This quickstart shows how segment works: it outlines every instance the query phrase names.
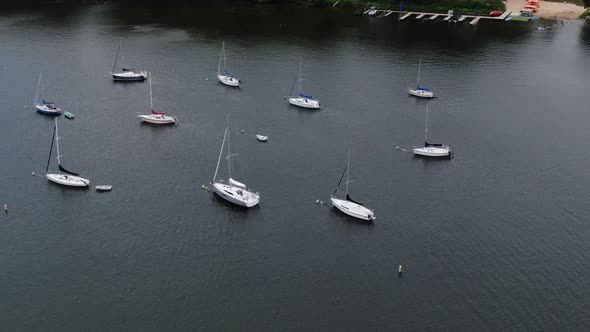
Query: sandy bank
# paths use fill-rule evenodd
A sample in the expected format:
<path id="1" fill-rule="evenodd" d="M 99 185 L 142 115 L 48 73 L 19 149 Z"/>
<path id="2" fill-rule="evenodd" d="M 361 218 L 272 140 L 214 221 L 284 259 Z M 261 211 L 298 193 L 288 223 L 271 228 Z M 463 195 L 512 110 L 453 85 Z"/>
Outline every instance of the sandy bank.
<path id="1" fill-rule="evenodd" d="M 543 18 L 552 18 L 556 16 L 560 19 L 578 19 L 579 15 L 584 12 L 584 7 L 569 3 L 540 1 L 540 5 L 539 9 L 534 15 Z M 524 0 L 507 0 L 506 6 L 508 11 L 512 11 L 514 13 L 519 13 L 519 11 L 527 2 Z"/>

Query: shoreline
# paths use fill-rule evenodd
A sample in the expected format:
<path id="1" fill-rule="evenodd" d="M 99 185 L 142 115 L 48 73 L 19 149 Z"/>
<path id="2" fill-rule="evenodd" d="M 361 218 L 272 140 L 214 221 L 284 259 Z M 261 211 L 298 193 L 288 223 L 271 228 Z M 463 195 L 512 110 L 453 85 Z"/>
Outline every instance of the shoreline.
<path id="1" fill-rule="evenodd" d="M 573 19 L 577 20 L 580 19 L 580 15 L 586 11 L 583 6 L 581 6 L 571 3 L 558 2 L 544 1 L 540 1 L 538 11 L 533 14 L 535 16 L 546 19 Z M 519 10 L 526 4 L 524 0 L 506 0 L 506 10 L 512 11 L 514 13 L 519 13 Z"/>
<path id="2" fill-rule="evenodd" d="M 329 8 L 336 4 L 336 8 L 347 8 L 354 9 L 367 8 L 372 5 L 376 5 L 379 10 L 400 10 L 399 4 L 394 1 L 384 1 L 380 3 L 367 2 L 356 0 L 298 0 L 288 4 L 270 0 L 240 0 L 226 1 L 206 1 L 198 4 L 189 2 L 189 6 L 206 6 L 227 4 L 271 5 L 301 7 L 318 7 Z M 492 10 L 510 11 L 518 15 L 526 2 L 525 0 L 517 0 L 493 1 L 485 2 L 485 6 L 480 6 L 475 2 L 467 7 L 462 7 L 446 0 L 441 0 L 440 2 L 427 5 L 412 6 L 410 2 L 402 11 L 438 12 L 445 13 L 449 10 L 453 10 L 457 13 L 474 15 L 478 10 L 481 17 L 485 16 Z M 539 18 L 550 19 L 582 19 L 580 16 L 587 11 L 583 6 L 572 3 L 564 2 L 540 1 L 539 10 L 533 14 Z M 132 0 L 29 0 L 19 4 L 13 3 L 8 5 L 8 8 L 15 8 L 36 6 L 59 5 L 67 6 L 72 5 L 115 4 L 123 5 L 136 2 Z M 147 0 L 146 7 L 162 5 L 154 0 Z M 172 4 L 182 2 L 171 0 Z"/>

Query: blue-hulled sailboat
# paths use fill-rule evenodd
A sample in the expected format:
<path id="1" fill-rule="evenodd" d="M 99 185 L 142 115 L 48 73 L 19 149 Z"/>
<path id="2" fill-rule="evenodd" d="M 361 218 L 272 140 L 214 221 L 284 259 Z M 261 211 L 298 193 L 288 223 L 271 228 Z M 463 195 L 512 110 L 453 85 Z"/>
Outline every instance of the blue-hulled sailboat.
<path id="1" fill-rule="evenodd" d="M 42 103 L 38 103 L 37 101 L 39 96 L 39 91 L 41 90 L 41 86 L 42 74 L 40 73 L 38 81 L 38 83 L 36 95 L 34 103 L 34 107 L 38 113 L 44 114 L 47 115 L 58 116 L 61 114 L 61 110 L 54 102 L 46 100 L 42 98 Z"/>

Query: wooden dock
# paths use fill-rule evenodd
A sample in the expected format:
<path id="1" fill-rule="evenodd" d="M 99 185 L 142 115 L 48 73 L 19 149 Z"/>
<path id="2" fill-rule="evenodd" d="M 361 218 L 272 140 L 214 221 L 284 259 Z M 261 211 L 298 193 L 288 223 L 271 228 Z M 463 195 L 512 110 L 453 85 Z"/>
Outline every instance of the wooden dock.
<path id="1" fill-rule="evenodd" d="M 402 21 L 409 17 L 413 14 L 415 14 L 411 12 L 409 13 L 408 13 L 400 17 L 399 20 Z"/>
<path id="2" fill-rule="evenodd" d="M 376 9 L 377 14 L 375 16 L 378 18 L 386 17 L 394 13 L 400 14 L 399 21 L 403 21 L 409 18 L 413 17 L 418 20 L 422 20 L 433 21 L 440 19 L 447 22 L 451 21 L 453 15 L 446 13 L 417 12 L 412 12 L 392 10 L 386 10 Z M 504 21 L 513 13 L 506 10 L 501 16 L 494 17 L 488 16 L 466 15 L 460 15 L 456 22 L 469 22 L 470 25 L 474 26 L 478 24 L 481 20 Z M 363 13 L 366 14 L 371 10 L 368 10 Z"/>

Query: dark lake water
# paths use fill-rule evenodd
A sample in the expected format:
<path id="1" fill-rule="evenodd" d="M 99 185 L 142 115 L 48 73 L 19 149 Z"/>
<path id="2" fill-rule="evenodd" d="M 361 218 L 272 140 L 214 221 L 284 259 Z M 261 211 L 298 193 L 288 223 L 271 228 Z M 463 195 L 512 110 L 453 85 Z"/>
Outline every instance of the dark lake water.
<path id="1" fill-rule="evenodd" d="M 539 32 L 531 25 L 482 23 L 478 26 L 398 22 L 393 16 L 381 20 L 353 17 L 350 11 L 317 11 L 270 7 L 146 9 L 100 6 L 6 12 L 0 15 L 0 156 L 0 204 L 9 204 L 9 214 L 0 216 L 0 331 L 336 330 L 468 331 L 503 330 L 568 331 L 590 329 L 590 243 L 588 178 L 590 117 L 588 102 L 590 71 L 590 29 L 575 21 L 551 31 Z M 76 114 L 76 120 L 59 119 L 63 164 L 89 178 L 92 184 L 113 184 L 113 192 L 102 194 L 59 187 L 31 174 L 44 172 L 54 120 L 31 111 L 39 72 L 44 74 L 45 95 L 57 101 L 63 109 Z M 212 179 L 227 113 L 232 117 L 232 148 L 236 154 L 234 175 L 262 193 L 261 206 L 246 211 L 231 207 L 200 188 Z M 123 38 L 120 62 L 152 71 L 155 108 L 178 116 L 179 126 L 162 128 L 139 124 L 135 114 L 149 110 L 148 84 L 114 84 L 106 74 L 111 70 L 119 38 Z M 426 103 L 407 96 L 407 87 L 415 84 L 418 60 L 422 58 L 422 81 L 440 95 L 430 106 L 430 138 L 451 145 L 457 157 L 450 161 L 422 160 L 395 148 L 422 144 Z M 352 195 L 374 209 L 378 220 L 371 226 L 355 222 L 329 207 L 314 204 L 317 199 L 328 201 L 344 166 L 348 148 L 352 150 Z M 304 89 L 320 98 L 324 109 L 314 112 L 291 108 L 282 98 L 289 93 L 300 59 L 303 63 Z M 225 41 L 229 68 L 245 82 L 241 89 L 223 87 L 215 79 L 221 42 Z M 270 136 L 268 144 L 257 143 L 254 132 Z M 406 272 L 398 279 L 397 265 L 403 264 Z"/>

